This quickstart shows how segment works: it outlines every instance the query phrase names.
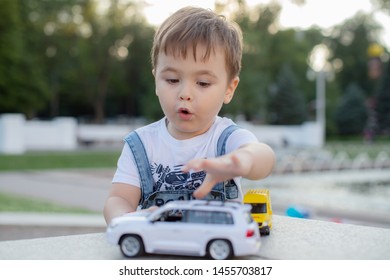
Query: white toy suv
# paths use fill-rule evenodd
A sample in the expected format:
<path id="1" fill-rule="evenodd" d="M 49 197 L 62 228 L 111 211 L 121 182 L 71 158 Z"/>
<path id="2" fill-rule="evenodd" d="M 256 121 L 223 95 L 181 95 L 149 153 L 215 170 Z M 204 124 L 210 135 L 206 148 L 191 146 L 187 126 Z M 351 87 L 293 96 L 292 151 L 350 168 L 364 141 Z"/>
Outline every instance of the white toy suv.
<path id="1" fill-rule="evenodd" d="M 258 253 L 260 245 L 260 235 L 256 224 L 251 217 L 250 206 L 234 202 L 228 202 L 197 200 L 190 201 L 172 201 L 152 212 L 135 212 L 113 219 L 107 230 L 107 237 L 110 244 L 119 245 L 123 254 L 128 257 L 136 257 L 145 253 L 203 256 L 208 256 L 214 259 L 227 259 L 233 256 L 253 255 Z"/>

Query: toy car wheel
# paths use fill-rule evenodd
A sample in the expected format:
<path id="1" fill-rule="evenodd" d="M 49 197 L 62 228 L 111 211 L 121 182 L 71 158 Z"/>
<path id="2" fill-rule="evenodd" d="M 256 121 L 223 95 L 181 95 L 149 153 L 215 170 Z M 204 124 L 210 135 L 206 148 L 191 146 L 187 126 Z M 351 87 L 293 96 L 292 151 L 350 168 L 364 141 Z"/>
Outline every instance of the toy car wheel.
<path id="1" fill-rule="evenodd" d="M 261 229 L 260 232 L 261 235 L 264 236 L 270 235 L 270 229 L 267 225 L 267 227 Z"/>
<path id="2" fill-rule="evenodd" d="M 135 235 L 126 235 L 121 238 L 120 243 L 120 248 L 123 254 L 127 257 L 136 257 L 142 255 L 144 252 L 144 247 L 142 239 L 139 236 Z"/>
<path id="3" fill-rule="evenodd" d="M 208 244 L 207 251 L 208 255 L 213 259 L 218 260 L 223 260 L 228 259 L 233 256 L 233 252 L 232 247 L 229 241 L 221 239 L 215 239 L 217 240 L 213 240 Z"/>

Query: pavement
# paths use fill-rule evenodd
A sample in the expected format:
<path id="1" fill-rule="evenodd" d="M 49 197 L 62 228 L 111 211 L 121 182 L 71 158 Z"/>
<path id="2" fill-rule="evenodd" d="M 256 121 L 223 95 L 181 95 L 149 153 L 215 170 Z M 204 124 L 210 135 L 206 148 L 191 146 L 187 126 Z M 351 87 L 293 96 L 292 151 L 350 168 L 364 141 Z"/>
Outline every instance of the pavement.
<path id="1" fill-rule="evenodd" d="M 0 241 L 90 233 L 104 232 L 106 225 L 102 214 L 102 210 L 109 191 L 114 169 L 71 169 L 67 170 L 31 171 L 0 172 L 0 192 L 44 200 L 61 205 L 81 208 L 93 211 L 93 214 L 9 213 L 0 212 Z M 331 221 L 375 227 L 390 228 L 390 188 L 385 183 L 390 183 L 390 170 L 359 170 L 347 172 L 274 175 L 260 182 L 243 181 L 243 188 L 265 187 L 270 189 L 272 198 L 274 214 L 283 215 L 287 207 L 292 204 L 303 206 L 310 210 L 313 219 Z M 381 183 L 377 186 L 370 186 L 367 190 L 359 191 L 362 185 L 375 180 Z"/>

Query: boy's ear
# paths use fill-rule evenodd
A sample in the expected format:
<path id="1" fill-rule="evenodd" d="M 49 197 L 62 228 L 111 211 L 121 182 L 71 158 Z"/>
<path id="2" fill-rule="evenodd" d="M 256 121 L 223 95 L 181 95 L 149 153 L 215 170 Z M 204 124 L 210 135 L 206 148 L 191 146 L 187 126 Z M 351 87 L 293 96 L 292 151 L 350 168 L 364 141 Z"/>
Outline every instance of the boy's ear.
<path id="1" fill-rule="evenodd" d="M 224 100 L 224 104 L 229 104 L 232 99 L 234 95 L 236 89 L 238 85 L 240 80 L 238 76 L 236 76 L 236 77 L 232 79 L 228 85 L 225 96 Z"/>

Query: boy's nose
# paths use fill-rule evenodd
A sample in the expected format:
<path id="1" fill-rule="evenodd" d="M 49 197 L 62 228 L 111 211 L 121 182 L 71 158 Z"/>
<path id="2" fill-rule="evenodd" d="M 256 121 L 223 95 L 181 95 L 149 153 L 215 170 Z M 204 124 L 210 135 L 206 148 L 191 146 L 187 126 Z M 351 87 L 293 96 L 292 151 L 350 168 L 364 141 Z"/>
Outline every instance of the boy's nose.
<path id="1" fill-rule="evenodd" d="M 179 96 L 180 100 L 184 100 L 188 101 L 192 100 L 192 96 L 191 91 L 188 87 L 183 87 L 180 92 Z"/>
<path id="2" fill-rule="evenodd" d="M 187 100 L 187 101 L 191 100 L 191 97 L 188 95 L 180 95 L 180 99 L 183 100 Z"/>

